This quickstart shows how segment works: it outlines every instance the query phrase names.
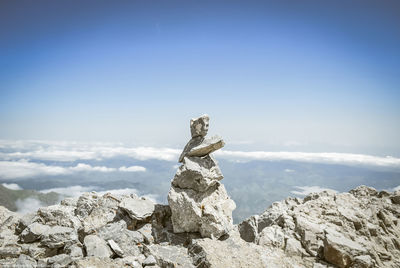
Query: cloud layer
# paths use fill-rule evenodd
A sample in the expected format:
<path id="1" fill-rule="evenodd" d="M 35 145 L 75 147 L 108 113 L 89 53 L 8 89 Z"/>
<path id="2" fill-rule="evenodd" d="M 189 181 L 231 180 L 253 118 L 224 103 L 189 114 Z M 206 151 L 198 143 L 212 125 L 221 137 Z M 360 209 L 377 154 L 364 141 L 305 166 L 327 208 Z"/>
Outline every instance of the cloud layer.
<path id="1" fill-rule="evenodd" d="M 323 188 L 319 186 L 295 186 L 294 188 L 298 189 L 299 190 L 295 190 L 291 191 L 291 193 L 296 195 L 305 196 L 311 193 L 316 193 L 324 191 L 330 191 L 337 192 L 337 191 L 327 188 Z"/>
<path id="2" fill-rule="evenodd" d="M 41 176 L 51 176 L 66 175 L 74 173 L 83 172 L 115 172 L 119 171 L 124 172 L 142 172 L 146 171 L 146 168 L 141 166 L 135 166 L 127 167 L 123 166 L 119 168 L 113 168 L 102 166 L 93 166 L 83 163 L 79 163 L 75 166 L 69 167 L 58 166 L 52 165 L 48 165 L 41 163 L 31 162 L 24 160 L 20 160 L 18 161 L 0 161 L 0 178 L 5 179 L 13 179 L 34 177 Z"/>
<path id="3" fill-rule="evenodd" d="M 252 152 L 234 151 L 221 150 L 214 153 L 218 156 L 223 158 L 241 161 L 252 160 L 277 161 L 286 160 L 304 162 L 319 163 L 336 164 L 353 165 L 376 166 L 383 167 L 400 168 L 400 159 L 392 157 L 383 157 L 359 154 L 337 153 L 319 153 L 297 152 L 274 152 L 256 151 Z"/>

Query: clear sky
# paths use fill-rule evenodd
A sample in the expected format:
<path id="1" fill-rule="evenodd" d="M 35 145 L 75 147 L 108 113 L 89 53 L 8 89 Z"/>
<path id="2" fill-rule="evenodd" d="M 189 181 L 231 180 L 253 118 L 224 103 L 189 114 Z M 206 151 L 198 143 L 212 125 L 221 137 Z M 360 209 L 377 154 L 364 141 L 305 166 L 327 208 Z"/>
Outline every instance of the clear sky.
<path id="1" fill-rule="evenodd" d="M 82 140 L 87 141 L 116 141 L 155 146 L 183 146 L 189 138 L 189 119 L 207 112 L 211 117 L 210 134 L 220 133 L 231 145 L 249 149 L 270 150 L 363 153 L 400 156 L 400 1 L 392 1 L 131 1 L 21 1 L 3 0 L 0 4 L 0 139 Z"/>

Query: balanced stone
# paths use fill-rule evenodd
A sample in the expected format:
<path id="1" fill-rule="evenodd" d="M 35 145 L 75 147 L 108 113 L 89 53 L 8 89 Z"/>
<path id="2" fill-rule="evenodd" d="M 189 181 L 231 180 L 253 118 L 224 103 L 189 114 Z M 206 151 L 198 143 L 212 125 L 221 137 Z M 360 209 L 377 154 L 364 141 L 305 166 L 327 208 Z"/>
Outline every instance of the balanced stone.
<path id="1" fill-rule="evenodd" d="M 218 238 L 229 233 L 233 229 L 232 216 L 232 212 L 236 207 L 234 201 L 230 199 L 224 187 L 220 182 L 224 178 L 216 160 L 209 154 L 223 147 L 225 143 L 221 137 L 217 136 L 210 138 L 204 138 L 208 131 L 209 118 L 206 114 L 200 117 L 191 120 L 190 125 L 192 139 L 188 142 L 178 160 L 183 164 L 179 168 L 174 178 L 171 182 L 171 188 L 168 196 L 168 200 L 171 210 L 171 216 L 174 233 L 193 232 L 200 233 L 202 237 L 214 237 Z"/>
<path id="2" fill-rule="evenodd" d="M 191 135 L 193 139 L 194 138 L 199 136 L 203 137 L 206 136 L 208 131 L 209 125 L 209 117 L 208 115 L 204 115 L 198 118 L 191 119 L 190 124 Z"/>
<path id="3" fill-rule="evenodd" d="M 182 189 L 192 189 L 200 192 L 204 192 L 206 190 L 210 187 L 214 185 L 219 181 L 223 179 L 223 176 L 220 170 L 216 161 L 212 156 L 209 155 L 204 157 L 184 157 L 184 164 L 180 166 L 173 180 L 172 181 L 172 185 L 178 187 Z"/>

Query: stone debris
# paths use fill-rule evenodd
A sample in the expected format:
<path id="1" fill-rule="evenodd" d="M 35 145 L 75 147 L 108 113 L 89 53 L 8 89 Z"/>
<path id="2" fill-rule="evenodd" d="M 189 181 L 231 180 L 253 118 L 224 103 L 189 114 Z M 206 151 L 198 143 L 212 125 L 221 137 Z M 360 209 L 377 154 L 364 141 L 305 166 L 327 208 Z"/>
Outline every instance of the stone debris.
<path id="1" fill-rule="evenodd" d="M 347 193 L 336 193 L 329 191 L 318 193 L 311 193 L 302 200 L 295 198 L 289 198 L 283 201 L 273 203 L 265 212 L 258 216 L 252 216 L 239 224 L 239 231 L 242 239 L 262 246 L 266 248 L 284 252 L 287 258 L 295 259 L 300 257 L 299 263 L 307 267 L 400 267 L 400 206 L 394 200 L 399 193 L 379 192 L 372 188 L 364 186 L 360 186 Z M 310 265 L 305 265 L 304 260 L 309 260 Z"/>
<path id="2" fill-rule="evenodd" d="M 232 218 L 232 212 L 236 207 L 235 202 L 229 198 L 224 186 L 219 182 L 224 178 L 216 160 L 209 154 L 225 145 L 221 137 L 216 136 L 209 139 L 205 138 L 208 131 L 209 118 L 206 114 L 190 121 L 190 125 L 192 138 L 185 147 L 179 159 L 182 164 L 179 168 L 174 178 L 171 182 L 171 188 L 168 195 L 168 202 L 171 209 L 173 232 L 178 233 L 189 232 L 200 233 L 202 237 L 212 237 L 219 238 L 228 234 L 233 227 Z"/>

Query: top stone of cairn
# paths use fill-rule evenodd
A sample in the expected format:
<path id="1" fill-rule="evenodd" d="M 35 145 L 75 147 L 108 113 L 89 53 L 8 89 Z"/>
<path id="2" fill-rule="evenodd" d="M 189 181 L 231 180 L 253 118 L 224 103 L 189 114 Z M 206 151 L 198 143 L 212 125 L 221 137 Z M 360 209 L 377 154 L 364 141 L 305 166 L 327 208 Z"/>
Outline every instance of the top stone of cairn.
<path id="1" fill-rule="evenodd" d="M 197 118 L 192 118 L 190 122 L 191 135 L 192 137 L 193 138 L 201 136 L 201 137 L 205 137 L 207 134 L 209 126 L 209 116 L 205 114 Z"/>

